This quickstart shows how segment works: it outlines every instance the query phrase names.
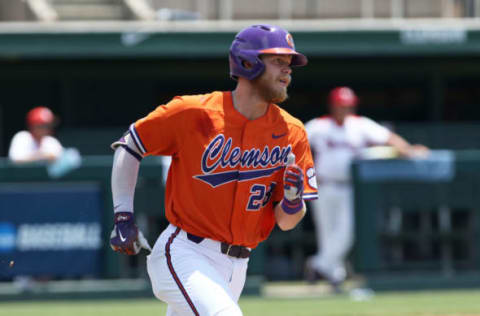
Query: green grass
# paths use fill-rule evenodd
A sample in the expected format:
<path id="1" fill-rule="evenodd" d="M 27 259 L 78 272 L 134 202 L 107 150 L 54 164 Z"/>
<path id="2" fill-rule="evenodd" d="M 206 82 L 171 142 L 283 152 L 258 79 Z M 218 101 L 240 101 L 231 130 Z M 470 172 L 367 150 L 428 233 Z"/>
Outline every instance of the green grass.
<path id="1" fill-rule="evenodd" d="M 444 316 L 480 316 L 480 290 L 470 291 L 401 292 L 378 294 L 369 301 L 353 301 L 347 295 L 334 297 L 291 299 L 278 299 L 255 297 L 246 297 L 241 299 L 240 304 L 245 316 L 321 316 L 325 315 L 340 316 Z M 128 316 L 144 316 L 151 315 L 160 316 L 165 315 L 166 305 L 153 299 L 133 300 L 119 300 L 59 301 L 25 302 L 8 302 L 0 303 L 0 316 L 8 316 Z"/>

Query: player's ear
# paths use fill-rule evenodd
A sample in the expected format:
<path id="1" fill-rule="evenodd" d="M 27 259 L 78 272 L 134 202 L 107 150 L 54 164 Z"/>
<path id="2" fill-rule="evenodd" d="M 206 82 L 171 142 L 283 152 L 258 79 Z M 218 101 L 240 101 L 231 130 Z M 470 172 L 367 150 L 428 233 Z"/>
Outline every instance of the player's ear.
<path id="1" fill-rule="evenodd" d="M 248 62 L 250 61 L 243 60 L 242 62 L 242 66 L 247 69 L 252 69 L 253 67 L 252 63 Z"/>

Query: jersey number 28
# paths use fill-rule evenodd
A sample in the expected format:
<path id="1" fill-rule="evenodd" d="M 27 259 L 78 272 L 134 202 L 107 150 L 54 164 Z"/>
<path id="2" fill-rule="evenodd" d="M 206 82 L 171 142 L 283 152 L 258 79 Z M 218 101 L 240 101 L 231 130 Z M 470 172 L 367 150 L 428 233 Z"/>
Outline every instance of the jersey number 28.
<path id="1" fill-rule="evenodd" d="M 248 201 L 247 208 L 248 211 L 258 211 L 260 208 L 265 206 L 270 200 L 274 189 L 277 183 L 273 182 L 269 185 L 268 190 L 264 184 L 256 184 L 252 185 L 250 191 L 251 195 Z"/>

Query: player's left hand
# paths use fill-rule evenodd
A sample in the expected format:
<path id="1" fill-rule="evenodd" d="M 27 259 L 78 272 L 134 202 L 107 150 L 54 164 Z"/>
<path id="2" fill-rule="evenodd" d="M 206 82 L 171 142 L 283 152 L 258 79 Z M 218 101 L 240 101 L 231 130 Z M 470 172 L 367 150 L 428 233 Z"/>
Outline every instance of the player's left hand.
<path id="1" fill-rule="evenodd" d="M 284 198 L 282 202 L 282 207 L 284 211 L 290 214 L 296 213 L 303 208 L 303 203 L 304 179 L 303 170 L 299 166 L 294 163 L 295 157 L 292 153 L 288 160 L 287 165 L 285 169 L 284 176 Z"/>
<path id="2" fill-rule="evenodd" d="M 110 237 L 110 244 L 113 250 L 117 252 L 123 253 L 129 255 L 135 255 L 139 253 L 142 247 L 150 251 L 152 250 L 146 239 L 135 223 L 133 213 L 127 212 L 120 212 L 115 214 L 114 224 L 115 224 Z"/>

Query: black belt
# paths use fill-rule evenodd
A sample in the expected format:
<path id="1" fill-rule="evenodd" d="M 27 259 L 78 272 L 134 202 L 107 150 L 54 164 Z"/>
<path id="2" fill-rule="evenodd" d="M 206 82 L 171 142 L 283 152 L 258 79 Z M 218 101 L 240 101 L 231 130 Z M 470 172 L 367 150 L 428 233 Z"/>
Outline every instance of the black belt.
<path id="1" fill-rule="evenodd" d="M 221 249 L 220 249 L 222 253 L 232 257 L 239 258 L 248 258 L 250 255 L 251 251 L 246 247 L 237 245 L 233 245 L 223 242 L 221 244 Z M 198 244 L 204 240 L 204 238 L 188 233 L 187 232 L 187 237 L 189 240 Z"/>

